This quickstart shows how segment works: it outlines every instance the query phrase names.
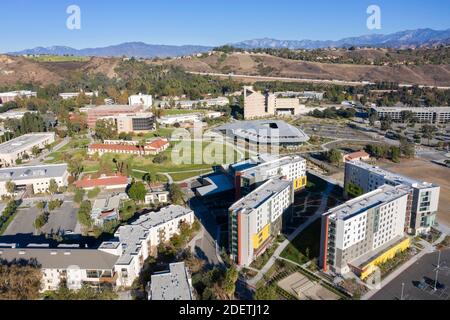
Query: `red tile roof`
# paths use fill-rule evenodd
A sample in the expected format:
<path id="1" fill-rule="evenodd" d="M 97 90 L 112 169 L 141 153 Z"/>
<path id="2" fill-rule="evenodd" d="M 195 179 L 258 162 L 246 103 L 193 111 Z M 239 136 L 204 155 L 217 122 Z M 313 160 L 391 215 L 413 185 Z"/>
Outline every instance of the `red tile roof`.
<path id="1" fill-rule="evenodd" d="M 165 146 L 169 144 L 168 140 L 166 139 L 159 138 L 151 142 L 148 146 L 152 148 L 159 149 L 160 149 Z"/>
<path id="2" fill-rule="evenodd" d="M 95 179 L 85 178 L 81 180 L 75 182 L 75 186 L 79 188 L 83 188 L 102 187 L 118 185 L 124 185 L 128 184 L 128 178 L 124 176 L 109 176 L 111 177 L 106 177 Z"/>
<path id="3" fill-rule="evenodd" d="M 126 145 L 108 144 L 91 144 L 89 147 L 89 149 L 103 149 L 117 151 L 132 151 L 136 152 L 143 151 L 143 148 L 137 146 L 131 145 Z"/>
<path id="4" fill-rule="evenodd" d="M 364 151 L 359 151 L 346 155 L 345 157 L 350 160 L 359 158 L 363 158 L 370 157 L 370 155 Z"/>

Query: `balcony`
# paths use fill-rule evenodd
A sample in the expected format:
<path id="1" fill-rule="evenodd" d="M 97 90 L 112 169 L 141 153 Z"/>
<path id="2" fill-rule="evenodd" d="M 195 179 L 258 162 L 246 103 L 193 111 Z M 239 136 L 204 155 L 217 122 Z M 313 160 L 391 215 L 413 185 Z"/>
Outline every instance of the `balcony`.
<path id="1" fill-rule="evenodd" d="M 112 276 L 103 276 L 99 278 L 99 282 L 102 283 L 109 283 L 113 284 L 116 283 L 118 276 L 118 274 L 116 273 Z"/>

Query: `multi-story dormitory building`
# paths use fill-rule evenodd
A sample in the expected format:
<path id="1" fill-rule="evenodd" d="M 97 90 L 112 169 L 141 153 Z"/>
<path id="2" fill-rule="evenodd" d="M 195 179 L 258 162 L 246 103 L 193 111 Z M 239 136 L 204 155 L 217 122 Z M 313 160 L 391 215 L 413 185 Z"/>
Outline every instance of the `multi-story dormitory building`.
<path id="1" fill-rule="evenodd" d="M 43 275 L 41 291 L 54 290 L 58 288 L 62 280 L 65 280 L 69 289 L 79 289 L 85 284 L 98 286 L 107 285 L 114 287 L 130 287 L 139 274 L 145 261 L 155 250 L 160 243 L 167 241 L 178 232 L 181 220 L 191 225 L 194 221 L 194 214 L 192 210 L 179 206 L 172 205 L 158 211 L 143 215 L 132 224 L 120 227 L 115 235 L 115 239 L 101 244 L 97 249 L 82 249 L 77 247 L 63 246 L 56 248 L 30 247 L 18 248 L 14 245 L 0 247 L 0 258 L 8 261 L 21 260 L 30 260 L 35 259 L 41 267 Z"/>
<path id="2" fill-rule="evenodd" d="M 440 192 L 440 187 L 434 184 L 415 180 L 401 175 L 395 174 L 372 165 L 359 161 L 350 161 L 345 164 L 345 189 L 348 196 L 357 196 L 375 190 L 385 184 L 393 186 L 404 185 L 411 189 L 413 198 L 411 212 L 410 216 L 407 216 L 406 232 L 414 235 L 429 232 L 431 228 L 435 223 L 438 209 Z"/>
<path id="3" fill-rule="evenodd" d="M 331 272 L 337 274 L 346 274 L 352 271 L 363 279 L 372 274 L 376 266 L 394 257 L 398 252 L 406 250 L 410 244 L 410 240 L 404 233 L 406 221 L 411 209 L 412 191 L 408 186 L 403 185 L 395 186 L 383 185 L 377 189 L 349 201 L 326 212 L 322 218 L 322 225 L 320 259 L 319 264 L 325 272 Z"/>
<path id="4" fill-rule="evenodd" d="M 240 266 L 248 266 L 259 256 L 265 252 L 282 229 L 283 216 L 292 206 L 295 191 L 299 191 L 306 186 L 306 160 L 297 156 L 289 156 L 280 158 L 267 155 L 262 155 L 228 166 L 222 168 L 232 180 L 236 202 L 229 209 L 229 233 L 230 253 L 233 260 Z"/>

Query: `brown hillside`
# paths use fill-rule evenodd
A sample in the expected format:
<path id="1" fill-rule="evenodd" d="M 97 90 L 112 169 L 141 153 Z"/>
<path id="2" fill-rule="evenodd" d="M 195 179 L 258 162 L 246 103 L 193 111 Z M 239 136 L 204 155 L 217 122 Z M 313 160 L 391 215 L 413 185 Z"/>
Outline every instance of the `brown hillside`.
<path id="1" fill-rule="evenodd" d="M 0 55 L 0 85 L 12 85 L 18 82 L 39 84 L 46 85 L 59 82 L 64 78 L 57 73 L 46 68 L 46 66 L 40 63 L 21 57 L 12 57 L 4 55 Z"/>
<path id="2" fill-rule="evenodd" d="M 390 66 L 357 65 L 351 64 L 338 64 L 309 62 L 285 59 L 263 54 L 244 54 L 234 53 L 226 56 L 225 58 L 219 54 L 215 54 L 204 58 L 188 58 L 172 60 L 164 62 L 173 65 L 182 66 L 185 70 L 197 72 L 232 73 L 246 75 L 256 75 L 278 77 L 285 77 L 330 80 L 357 81 L 391 81 L 408 84 L 450 86 L 450 65 Z M 381 53 L 377 50 L 365 50 L 367 51 L 351 54 L 376 57 Z"/>

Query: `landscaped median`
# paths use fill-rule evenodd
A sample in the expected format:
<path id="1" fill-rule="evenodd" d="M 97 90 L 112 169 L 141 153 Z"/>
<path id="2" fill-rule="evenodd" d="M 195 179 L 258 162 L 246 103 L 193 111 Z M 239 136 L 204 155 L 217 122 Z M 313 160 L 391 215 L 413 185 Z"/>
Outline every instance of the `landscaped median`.
<path id="1" fill-rule="evenodd" d="M 9 225 L 14 219 L 17 213 L 17 209 L 18 209 L 21 203 L 21 201 L 11 200 L 8 204 L 2 213 L 1 217 L 0 218 L 0 234 L 1 236 L 5 232 Z"/>

